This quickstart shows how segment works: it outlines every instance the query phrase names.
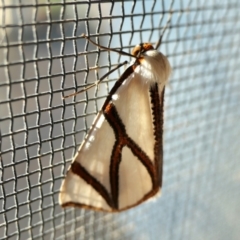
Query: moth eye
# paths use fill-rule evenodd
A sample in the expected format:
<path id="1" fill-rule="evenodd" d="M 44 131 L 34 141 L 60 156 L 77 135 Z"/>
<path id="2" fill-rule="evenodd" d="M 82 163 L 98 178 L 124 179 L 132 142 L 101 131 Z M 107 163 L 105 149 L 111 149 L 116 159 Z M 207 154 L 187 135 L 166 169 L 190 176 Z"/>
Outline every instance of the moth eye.
<path id="1" fill-rule="evenodd" d="M 134 49 L 132 53 L 134 56 L 138 56 L 138 55 L 140 51 L 139 49 Z"/>
<path id="2" fill-rule="evenodd" d="M 139 54 L 139 50 L 136 50 L 135 53 L 135 55 L 138 55 Z"/>

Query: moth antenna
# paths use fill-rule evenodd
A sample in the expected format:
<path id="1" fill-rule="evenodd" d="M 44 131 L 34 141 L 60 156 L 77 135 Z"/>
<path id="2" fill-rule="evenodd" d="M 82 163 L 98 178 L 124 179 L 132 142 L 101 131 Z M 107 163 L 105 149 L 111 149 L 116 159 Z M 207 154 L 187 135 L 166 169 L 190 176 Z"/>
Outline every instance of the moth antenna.
<path id="1" fill-rule="evenodd" d="M 168 19 L 166 24 L 162 31 L 162 33 L 157 43 L 156 44 L 155 50 L 156 49 L 158 49 L 161 44 L 162 40 L 162 39 L 167 28 L 168 28 L 172 18 L 173 11 L 171 10 L 170 10 Z M 171 4 L 170 9 L 172 8 L 173 2 L 172 0 Z"/>
<path id="2" fill-rule="evenodd" d="M 112 48 L 105 47 L 96 43 L 97 42 L 92 41 L 89 37 L 84 34 L 83 34 L 80 36 L 86 39 L 93 44 L 101 49 L 109 51 L 115 52 L 121 55 L 129 56 L 130 57 L 137 58 L 137 57 L 133 55 L 123 51 L 114 49 Z"/>
<path id="3" fill-rule="evenodd" d="M 75 96 L 80 93 L 84 92 L 90 89 L 95 86 L 96 86 L 101 82 L 109 75 L 116 70 L 122 66 L 128 63 L 129 62 L 125 61 L 124 62 L 119 64 L 114 68 L 102 76 L 99 80 L 94 83 L 89 85 L 83 89 L 74 93 L 63 97 L 63 99 L 69 98 L 70 97 Z"/>

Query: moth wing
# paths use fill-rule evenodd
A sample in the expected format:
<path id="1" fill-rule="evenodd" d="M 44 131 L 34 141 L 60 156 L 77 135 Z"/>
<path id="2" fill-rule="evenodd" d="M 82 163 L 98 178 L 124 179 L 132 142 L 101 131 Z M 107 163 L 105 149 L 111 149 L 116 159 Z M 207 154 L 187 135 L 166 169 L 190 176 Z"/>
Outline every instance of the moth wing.
<path id="1" fill-rule="evenodd" d="M 110 124 L 106 117 L 105 109 L 98 113 L 88 134 L 83 142 L 74 158 L 73 163 L 70 167 L 60 189 L 59 203 L 63 206 L 77 206 L 106 211 L 120 211 L 134 206 L 140 203 L 156 193 L 160 187 L 153 186 L 153 181 L 160 181 L 157 176 L 152 176 L 152 174 L 139 158 L 140 154 L 144 153 L 148 160 L 148 164 L 154 168 L 154 148 L 155 140 L 151 101 L 149 93 L 149 86 L 144 83 L 139 74 L 133 72 L 119 88 L 113 96 L 111 102 L 117 112 L 117 116 L 111 113 L 110 114 L 114 124 Z M 120 150 L 120 162 L 118 170 L 115 174 L 111 173 L 112 165 L 114 158 L 113 150 L 119 142 L 123 141 L 121 133 L 121 126 L 123 126 L 128 137 L 137 147 L 135 148 L 124 145 Z M 117 187 L 117 200 L 114 196 L 114 186 Z M 117 180 L 117 185 L 113 183 L 113 179 Z"/>

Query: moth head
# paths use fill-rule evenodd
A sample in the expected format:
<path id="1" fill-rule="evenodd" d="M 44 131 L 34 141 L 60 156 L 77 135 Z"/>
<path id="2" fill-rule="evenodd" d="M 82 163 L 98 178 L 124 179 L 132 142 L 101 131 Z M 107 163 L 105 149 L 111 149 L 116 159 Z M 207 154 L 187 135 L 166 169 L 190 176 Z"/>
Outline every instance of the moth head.
<path id="1" fill-rule="evenodd" d="M 143 44 L 136 45 L 133 49 L 131 53 L 133 56 L 140 57 L 141 54 L 149 50 L 153 50 L 155 48 L 151 45 L 153 44 L 147 43 L 141 43 Z"/>

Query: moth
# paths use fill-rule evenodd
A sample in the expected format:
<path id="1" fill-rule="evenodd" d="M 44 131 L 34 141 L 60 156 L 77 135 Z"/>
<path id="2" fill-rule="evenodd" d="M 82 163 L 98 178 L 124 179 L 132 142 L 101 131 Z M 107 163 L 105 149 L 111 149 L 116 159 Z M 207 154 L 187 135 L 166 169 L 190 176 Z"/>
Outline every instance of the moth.
<path id="1" fill-rule="evenodd" d="M 61 186 L 59 197 L 59 204 L 63 207 L 82 207 L 97 210 L 111 212 L 119 212 L 136 206 L 151 198 L 159 193 L 162 185 L 163 153 L 163 145 L 162 141 L 163 129 L 164 89 L 171 72 L 171 67 L 167 58 L 149 43 L 143 43 L 138 45 L 133 49 L 131 54 L 120 51 L 115 51 L 133 57 L 134 61 L 123 73 L 110 91 L 100 111 L 97 115 L 89 131 L 76 154 L 63 182 Z M 84 35 L 85 38 L 101 48 L 109 50 L 95 43 Z"/>

